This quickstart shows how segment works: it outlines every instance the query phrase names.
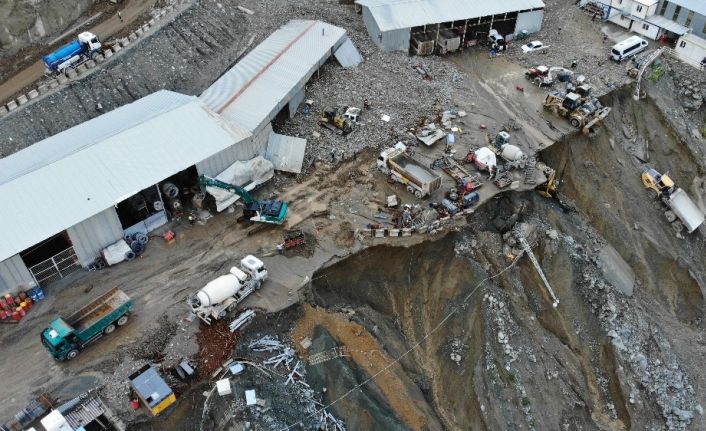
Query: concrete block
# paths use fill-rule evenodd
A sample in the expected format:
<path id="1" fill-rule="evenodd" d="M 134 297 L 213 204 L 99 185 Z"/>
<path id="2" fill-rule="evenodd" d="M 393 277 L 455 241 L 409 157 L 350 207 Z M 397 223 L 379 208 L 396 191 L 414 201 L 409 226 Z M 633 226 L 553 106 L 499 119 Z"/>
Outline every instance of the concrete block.
<path id="1" fill-rule="evenodd" d="M 150 26 L 148 24 L 145 24 L 141 27 L 143 31 L 144 32 L 146 33 L 149 30 Z"/>
<path id="2" fill-rule="evenodd" d="M 120 51 L 122 48 L 122 46 L 118 43 L 116 43 L 113 47 L 113 51 L 116 53 Z"/>
<path id="3" fill-rule="evenodd" d="M 398 229 L 389 229 L 388 232 L 390 237 L 399 237 L 400 235 L 400 230 Z"/>
<path id="4" fill-rule="evenodd" d="M 12 100 L 6 104 L 7 109 L 8 111 L 12 111 L 18 108 L 18 105 L 16 101 L 14 100 Z"/>
<path id="5" fill-rule="evenodd" d="M 8 113 L 7 107 L 3 105 L 4 106 L 0 106 L 0 118 Z"/>
<path id="6" fill-rule="evenodd" d="M 139 28 L 135 30 L 135 34 L 139 37 L 141 37 L 142 36 L 144 32 L 142 28 Z"/>
<path id="7" fill-rule="evenodd" d="M 69 80 L 71 80 L 77 78 L 78 74 L 76 70 L 74 69 L 70 69 L 67 73 L 66 75 Z"/>
<path id="8" fill-rule="evenodd" d="M 374 232 L 374 237 L 379 238 L 384 237 L 385 235 L 385 229 L 375 229 Z"/>
<path id="9" fill-rule="evenodd" d="M 94 60 L 99 64 L 105 61 L 105 58 L 103 54 L 98 54 L 94 56 Z"/>
<path id="10" fill-rule="evenodd" d="M 51 89 L 57 88 L 61 83 L 64 83 L 59 79 L 58 78 L 50 81 L 49 86 L 50 90 Z M 64 81 L 66 78 L 67 77 L 64 77 Z"/>
<path id="11" fill-rule="evenodd" d="M 421 234 L 423 234 L 427 232 L 428 230 L 428 226 L 426 225 L 424 225 L 417 228 L 417 232 Z"/>
<path id="12" fill-rule="evenodd" d="M 148 23 L 150 27 L 151 26 L 154 26 L 155 22 L 155 20 L 154 19 L 150 19 Z"/>
<path id="13" fill-rule="evenodd" d="M 49 84 L 42 84 L 37 87 L 37 91 L 41 94 L 45 94 L 49 89 Z"/>
<path id="14" fill-rule="evenodd" d="M 104 51 L 104 55 L 106 59 L 112 57 L 113 53 L 112 49 L 108 49 Z"/>
<path id="15" fill-rule="evenodd" d="M 39 91 L 35 89 L 31 90 L 30 90 L 27 95 L 30 100 L 33 99 L 37 99 L 35 98 L 39 97 Z"/>
<path id="16" fill-rule="evenodd" d="M 372 229 L 363 229 L 360 231 L 362 235 L 367 237 L 371 237 L 373 236 Z"/>
<path id="17" fill-rule="evenodd" d="M 137 38 L 137 36 L 135 32 L 134 32 L 130 33 L 130 34 L 128 38 L 131 41 L 135 41 Z"/>
<path id="18" fill-rule="evenodd" d="M 21 95 L 17 98 L 17 101 L 19 105 L 23 105 L 27 103 L 28 102 L 28 98 L 27 95 L 23 95 L 25 94 Z"/>
<path id="19" fill-rule="evenodd" d="M 120 41 L 120 45 L 124 48 L 128 47 L 130 45 L 131 41 L 128 39 L 130 38 L 126 38 Z"/>
<path id="20" fill-rule="evenodd" d="M 68 80 L 67 76 L 63 74 L 61 74 L 57 76 L 56 80 L 57 84 L 65 84 Z"/>
<path id="21" fill-rule="evenodd" d="M 88 69 L 87 65 L 85 63 L 80 65 L 76 68 L 76 72 L 80 75 L 82 75 L 86 73 Z"/>
<path id="22" fill-rule="evenodd" d="M 96 66 L 96 62 L 93 60 L 88 60 L 86 63 L 86 67 L 90 69 L 95 67 Z"/>
<path id="23" fill-rule="evenodd" d="M 411 236 L 412 232 L 412 229 L 410 228 L 403 228 L 401 231 L 403 237 L 410 236 Z"/>

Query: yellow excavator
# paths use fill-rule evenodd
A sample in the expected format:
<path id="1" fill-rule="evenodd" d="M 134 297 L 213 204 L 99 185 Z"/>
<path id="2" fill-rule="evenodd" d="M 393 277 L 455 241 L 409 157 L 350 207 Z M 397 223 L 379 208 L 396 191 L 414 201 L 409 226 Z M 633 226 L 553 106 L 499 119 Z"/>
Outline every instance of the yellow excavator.
<path id="1" fill-rule="evenodd" d="M 350 121 L 340 114 L 337 108 L 327 107 L 322 112 L 319 121 L 320 121 L 320 125 L 334 131 L 337 129 L 342 131 L 342 135 L 346 135 L 352 132 L 352 126 Z"/>
<path id="2" fill-rule="evenodd" d="M 541 162 L 538 162 L 536 168 L 542 172 L 548 180 L 535 188 L 543 197 L 549 198 L 555 197 L 557 193 L 558 182 L 556 178 L 556 170 L 552 168 Z"/>

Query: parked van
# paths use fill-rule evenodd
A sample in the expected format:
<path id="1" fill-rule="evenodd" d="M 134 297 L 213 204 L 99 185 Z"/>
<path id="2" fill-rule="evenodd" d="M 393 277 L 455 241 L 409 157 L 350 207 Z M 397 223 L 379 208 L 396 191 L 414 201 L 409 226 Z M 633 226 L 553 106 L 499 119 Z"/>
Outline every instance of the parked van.
<path id="1" fill-rule="evenodd" d="M 621 61 L 647 49 L 648 44 L 645 40 L 637 36 L 632 36 L 614 45 L 611 51 L 611 58 L 616 61 Z"/>

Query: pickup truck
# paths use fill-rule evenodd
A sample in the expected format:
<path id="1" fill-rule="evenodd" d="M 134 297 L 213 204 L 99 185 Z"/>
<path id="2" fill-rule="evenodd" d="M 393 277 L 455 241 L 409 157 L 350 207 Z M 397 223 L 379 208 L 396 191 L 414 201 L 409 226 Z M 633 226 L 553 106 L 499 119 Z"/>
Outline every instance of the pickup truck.
<path id="1" fill-rule="evenodd" d="M 132 308 L 133 302 L 125 293 L 116 287 L 95 299 L 65 319 L 60 317 L 52 321 L 49 326 L 41 334 L 41 340 L 44 347 L 55 360 L 62 361 L 74 359 L 82 350 L 102 336 L 114 332 L 117 326 L 124 326 L 128 320 L 128 314 Z"/>

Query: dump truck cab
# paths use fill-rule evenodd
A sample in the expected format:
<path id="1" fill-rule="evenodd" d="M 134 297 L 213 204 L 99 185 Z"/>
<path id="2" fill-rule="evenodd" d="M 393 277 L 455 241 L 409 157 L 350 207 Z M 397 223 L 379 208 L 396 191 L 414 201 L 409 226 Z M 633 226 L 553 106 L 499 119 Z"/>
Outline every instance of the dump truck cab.
<path id="1" fill-rule="evenodd" d="M 645 187 L 653 189 L 658 195 L 661 194 L 669 195 L 674 188 L 675 185 L 672 179 L 666 174 L 661 174 L 654 169 L 649 168 L 642 172 L 641 178 Z"/>
<path id="2" fill-rule="evenodd" d="M 41 341 L 45 348 L 55 360 L 60 361 L 74 358 L 78 355 L 80 342 L 77 338 L 72 327 L 60 317 L 51 322 L 49 326 L 41 333 Z"/>

